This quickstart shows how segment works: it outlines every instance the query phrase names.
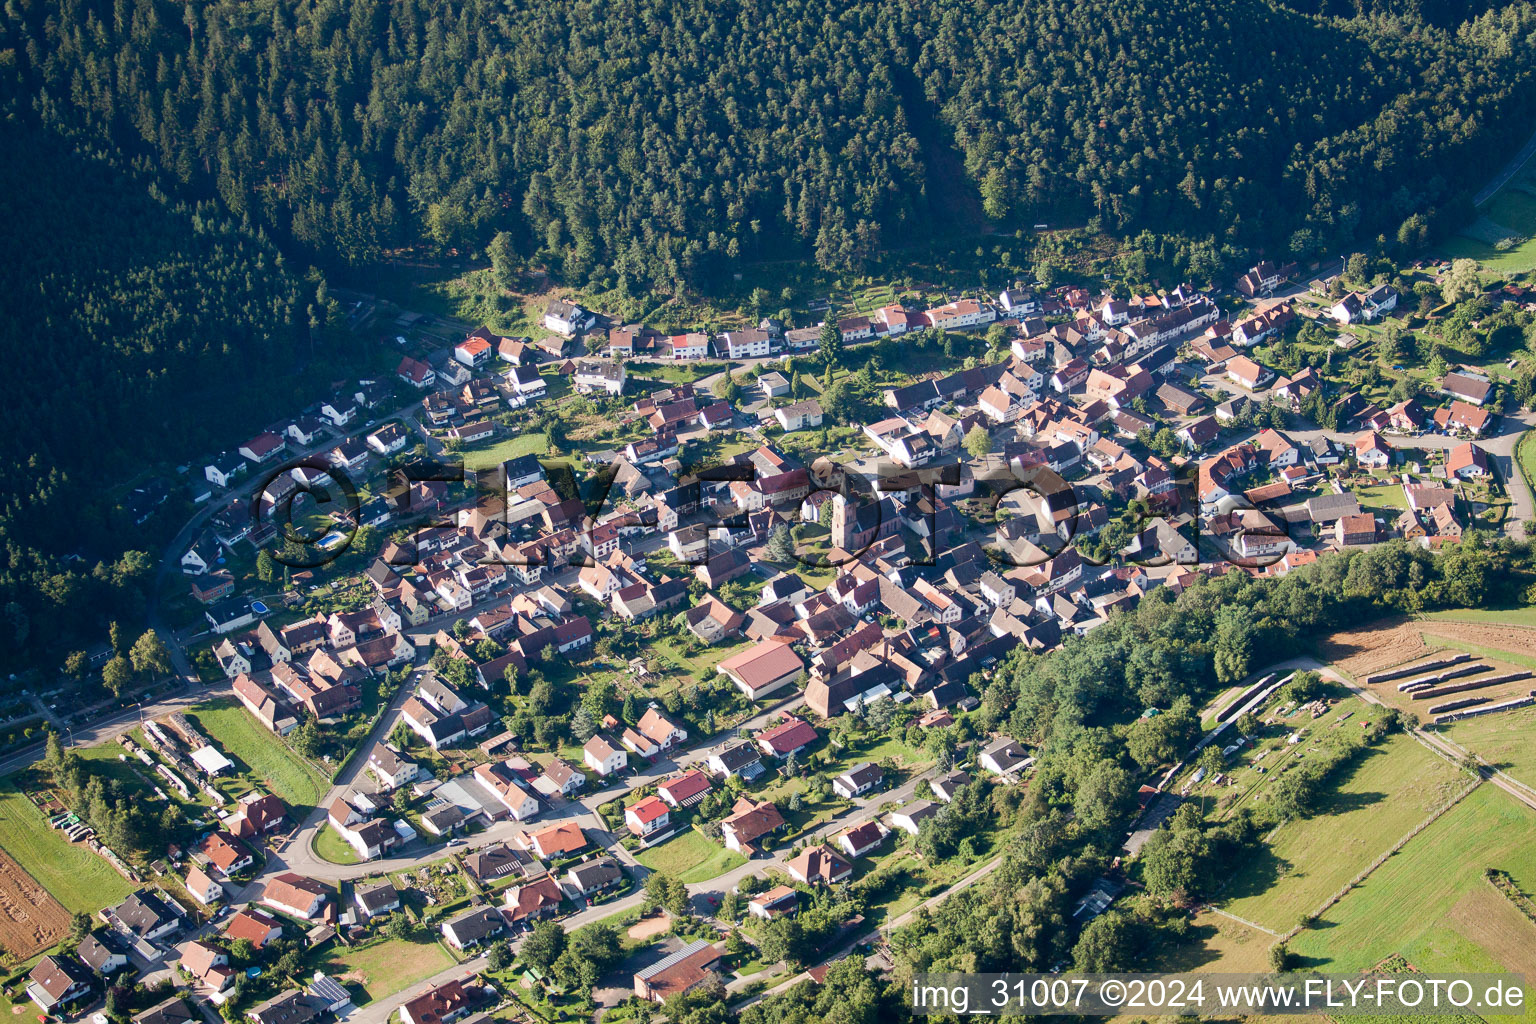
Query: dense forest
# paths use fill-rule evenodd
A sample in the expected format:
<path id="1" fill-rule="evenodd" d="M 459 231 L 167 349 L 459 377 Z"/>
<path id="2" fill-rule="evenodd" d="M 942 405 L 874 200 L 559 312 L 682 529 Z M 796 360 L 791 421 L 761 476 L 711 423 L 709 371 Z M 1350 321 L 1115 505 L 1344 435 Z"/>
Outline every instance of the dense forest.
<path id="1" fill-rule="evenodd" d="M 220 203 L 329 262 L 365 263 L 402 246 L 510 251 L 575 283 L 664 290 L 708 289 L 749 260 L 812 256 L 826 269 L 860 268 L 879 250 L 942 233 L 1086 218 L 1110 230 L 1176 229 L 1225 244 L 1310 254 L 1392 233 L 1411 212 L 1448 208 L 1518 144 L 1535 108 L 1532 7 L 1514 3 L 1457 24 L 1447 4 L 1396 5 L 1398 13 L 1249 0 L 1178 5 L 1100 0 L 917 2 L 582 0 L 511 6 L 483 0 L 304 0 L 175 4 L 158 0 L 12 0 L 0 31 L 39 118 L 52 129 L 145 158 L 173 187 Z"/>
<path id="2" fill-rule="evenodd" d="M 0 414 L 0 531 L 7 555 L 0 565 L 0 634 L 12 663 L 28 661 L 39 648 L 61 656 L 66 644 L 105 641 L 107 619 L 140 615 L 153 561 L 140 553 L 121 554 L 140 540 L 119 507 L 122 497 L 148 466 L 203 453 L 249 416 L 292 399 L 254 385 L 281 380 L 308 351 L 308 307 L 316 290 L 290 273 L 274 247 L 210 203 L 191 205 L 166 199 L 143 175 L 99 155 L 76 153 L 65 140 L 14 122 L 0 125 L 0 203 L 11 241 L 10 256 L 0 264 L 0 289 L 7 315 L 0 319 L 0 346 L 14 393 Z"/>

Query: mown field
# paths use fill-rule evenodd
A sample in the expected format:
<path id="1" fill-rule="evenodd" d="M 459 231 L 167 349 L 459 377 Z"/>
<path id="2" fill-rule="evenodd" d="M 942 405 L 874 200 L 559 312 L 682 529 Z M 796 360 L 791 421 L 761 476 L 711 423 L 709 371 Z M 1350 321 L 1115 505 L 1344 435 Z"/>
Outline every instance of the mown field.
<path id="1" fill-rule="evenodd" d="M 1529 786 L 1536 787 L 1536 708 L 1527 708 L 1507 713 L 1466 720 L 1452 724 L 1447 731 L 1448 738 L 1481 756 L 1490 763 L 1496 765 L 1516 780 Z"/>
<path id="2" fill-rule="evenodd" d="M 11 857 L 70 911 L 94 912 L 127 896 L 135 887 L 101 858 L 82 845 L 72 845 L 49 827 L 46 820 L 17 787 L 13 777 L 0 780 L 0 844 Z"/>
<path id="3" fill-rule="evenodd" d="M 1372 966 L 1393 953 L 1401 953 L 1416 970 L 1427 972 L 1521 972 L 1536 978 L 1536 927 L 1519 914 L 1483 877 L 1489 867 L 1506 871 L 1525 893 L 1536 891 L 1536 813 L 1496 788 L 1485 784 L 1418 836 L 1292 942 L 1291 947 L 1309 966 L 1351 972 Z M 1535 1009 L 1516 1019 L 1536 1020 Z"/>
<path id="4" fill-rule="evenodd" d="M 389 996 L 452 966 L 455 961 L 435 938 L 422 941 L 402 940 L 386 940 L 356 949 L 333 951 L 322 969 L 353 990 L 355 1003 L 361 1005 Z"/>
<path id="5" fill-rule="evenodd" d="M 1223 894 L 1222 909 L 1277 932 L 1288 930 L 1399 840 L 1467 783 L 1467 776 L 1409 736 L 1396 735 L 1380 746 L 1363 750 L 1353 764 L 1342 768 L 1334 791 L 1317 815 L 1280 826 L 1263 849 L 1241 868 Z"/>
<path id="6" fill-rule="evenodd" d="M 296 820 L 318 805 L 328 786 L 318 771 L 295 753 L 277 736 L 262 726 L 237 702 L 231 699 L 220 699 L 196 707 L 187 716 L 207 732 L 224 752 L 239 762 L 242 771 L 284 800 L 294 812 L 292 816 Z"/>
<path id="7" fill-rule="evenodd" d="M 746 858 L 711 841 L 701 833 L 690 829 L 663 843 L 636 854 L 636 860 L 647 868 L 679 877 L 685 882 L 699 882 L 709 880 L 744 863 Z"/>

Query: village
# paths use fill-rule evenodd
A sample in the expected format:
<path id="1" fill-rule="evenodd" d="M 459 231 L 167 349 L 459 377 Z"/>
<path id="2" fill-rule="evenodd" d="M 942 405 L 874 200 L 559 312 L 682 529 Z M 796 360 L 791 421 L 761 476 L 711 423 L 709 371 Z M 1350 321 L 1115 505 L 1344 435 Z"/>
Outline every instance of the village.
<path id="1" fill-rule="evenodd" d="M 31 969 L 26 993 L 46 1014 L 93 1004 L 103 978 L 123 969 L 186 987 L 132 1016 L 135 1024 L 179 1024 L 212 1013 L 262 1024 L 306 1024 L 330 1014 L 361 1024 L 443 1024 L 512 1004 L 552 1021 L 596 1003 L 611 1021 L 708 985 L 741 1000 L 784 987 L 855 951 L 877 959 L 884 934 L 995 868 L 1001 854 L 985 808 L 1027 787 L 1034 758 L 1023 742 L 976 729 L 977 683 L 1016 647 L 1049 652 L 1161 588 L 1176 595 L 1203 574 L 1283 575 L 1332 552 L 1398 540 L 1433 549 L 1475 530 L 1516 532 L 1533 514 L 1494 374 L 1458 365 L 1409 389 L 1343 367 L 1394 332 L 1400 295 L 1389 283 L 1344 291 L 1341 268 L 1306 282 L 1297 267 L 1259 263 L 1220 297 L 1187 287 L 1133 297 L 1020 285 L 923 309 L 894 305 L 797 329 L 769 317 L 752 329 L 667 335 L 554 300 L 538 340 L 477 329 L 451 347 L 402 355 L 393 378 L 363 379 L 206 464 L 198 487 L 203 508 L 175 565 L 187 591 L 181 631 L 218 711 L 144 718 L 117 756 L 205 823 L 193 844 L 170 844 L 150 885 L 103 909 L 72 953 L 47 955 Z M 1300 337 L 1334 351 L 1318 366 L 1293 367 Z M 1115 898 L 1107 883 L 1078 905 L 1081 925 Z M 712 359 L 725 368 L 685 379 L 667 374 Z"/>

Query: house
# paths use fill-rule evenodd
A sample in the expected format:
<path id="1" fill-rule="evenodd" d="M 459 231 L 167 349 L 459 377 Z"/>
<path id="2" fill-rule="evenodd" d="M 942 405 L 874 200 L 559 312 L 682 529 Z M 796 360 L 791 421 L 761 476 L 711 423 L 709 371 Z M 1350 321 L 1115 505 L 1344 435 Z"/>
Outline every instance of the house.
<path id="1" fill-rule="evenodd" d="M 625 823 L 634 835 L 642 837 L 667 829 L 670 824 L 670 810 L 668 804 L 657 796 L 648 796 L 625 809 Z"/>
<path id="2" fill-rule="evenodd" d="M 209 906 L 223 898 L 224 893 L 222 885 L 214 880 L 196 864 L 190 864 L 184 884 L 187 892 L 203 906 Z"/>
<path id="3" fill-rule="evenodd" d="M 584 897 L 613 888 L 621 884 L 624 878 L 623 870 L 617 861 L 611 857 L 603 857 L 575 865 L 566 872 L 566 884 L 569 889 Z"/>
<path id="4" fill-rule="evenodd" d="M 1442 378 L 1440 384 L 1440 392 L 1474 406 L 1482 407 L 1487 401 L 1492 390 L 1492 383 L 1488 377 L 1476 371 L 1464 367 L 1458 370 L 1446 373 Z"/>
<path id="5" fill-rule="evenodd" d="M 45 955 L 29 973 L 26 992 L 31 1001 L 47 1014 L 53 1014 L 56 1008 L 67 1006 L 90 993 L 93 976 L 80 961 L 69 955 Z"/>
<path id="6" fill-rule="evenodd" d="M 465 871 L 484 885 L 511 874 L 522 874 L 525 864 L 532 862 L 526 855 L 503 844 L 489 845 L 464 856 Z"/>
<path id="7" fill-rule="evenodd" d="M 766 356 L 770 354 L 771 340 L 769 333 L 765 330 L 754 328 L 750 329 L 726 331 L 716 339 L 716 347 L 722 357 L 734 360 Z"/>
<path id="8" fill-rule="evenodd" d="M 841 798 L 848 799 L 862 795 L 880 786 L 884 780 L 883 770 L 877 765 L 872 763 L 863 763 L 838 776 L 833 782 L 833 789 Z"/>
<path id="9" fill-rule="evenodd" d="M 877 821 L 871 820 L 848 828 L 839 833 L 835 841 L 840 849 L 849 857 L 861 857 L 878 847 L 888 834 L 888 830 Z"/>
<path id="10" fill-rule="evenodd" d="M 1002 776 L 1012 776 L 1028 767 L 1033 761 L 1017 741 L 1005 736 L 999 738 L 985 748 L 978 758 L 978 764 L 990 773 Z"/>
<path id="11" fill-rule="evenodd" d="M 254 864 L 254 857 L 250 850 L 237 838 L 229 832 L 220 830 L 210 833 L 202 843 L 200 850 L 213 866 L 227 876 L 243 871 Z"/>
<path id="12" fill-rule="evenodd" d="M 938 330 L 958 330 L 982 325 L 997 320 L 997 310 L 989 304 L 970 299 L 961 299 L 924 311 L 930 326 Z"/>
<path id="13" fill-rule="evenodd" d="M 546 873 L 523 884 L 511 887 L 505 892 L 503 915 L 514 928 L 529 927 L 535 919 L 551 916 L 558 911 L 564 895 L 557 881 Z"/>
<path id="14" fill-rule="evenodd" d="M 366 442 L 369 447 L 382 456 L 388 456 L 404 449 L 408 440 L 408 435 L 404 427 L 396 422 L 392 422 L 367 435 Z"/>
<path id="15" fill-rule="evenodd" d="M 225 937 L 231 941 L 247 940 L 259 949 L 282 936 L 283 926 L 278 918 L 259 909 L 247 906 L 230 918 L 224 930 Z"/>
<path id="16" fill-rule="evenodd" d="M 697 940 L 634 975 L 635 994 L 642 999 L 661 1004 L 676 996 L 684 994 L 698 988 L 715 977 L 722 957 L 721 951 L 707 940 Z"/>
<path id="17" fill-rule="evenodd" d="M 774 411 L 774 416 L 785 433 L 808 429 L 813 429 L 821 426 L 823 421 L 823 409 L 816 399 L 806 399 L 780 408 Z"/>
<path id="18" fill-rule="evenodd" d="M 1393 457 L 1393 447 L 1376 431 L 1368 431 L 1354 441 L 1355 459 L 1362 465 L 1380 467 L 1389 465 Z"/>
<path id="19" fill-rule="evenodd" d="M 573 385 L 578 392 L 585 394 L 601 391 L 611 395 L 620 395 L 623 391 L 626 378 L 626 372 L 623 363 L 607 360 L 581 360 L 576 363 L 576 370 L 573 376 Z"/>
<path id="20" fill-rule="evenodd" d="M 745 621 L 744 616 L 712 595 L 707 595 L 702 601 L 689 609 L 685 614 L 685 623 L 688 631 L 707 644 L 715 644 L 728 636 L 740 634 Z"/>
<path id="21" fill-rule="evenodd" d="M 754 744 L 744 741 L 740 741 L 726 746 L 721 750 L 708 756 L 706 762 L 711 772 L 724 778 L 739 777 L 746 781 L 750 781 L 762 773 L 764 769 L 759 752 Z"/>
<path id="22" fill-rule="evenodd" d="M 384 790 L 393 791 L 414 781 L 419 776 L 419 768 L 417 764 L 403 757 L 394 749 L 384 744 L 377 744 L 369 754 L 367 765 L 368 770 Z"/>
<path id="23" fill-rule="evenodd" d="M 291 916 L 306 919 L 314 918 L 321 911 L 332 891 L 318 881 L 290 872 L 286 872 L 276 876 L 267 883 L 261 899 L 262 903 Z"/>
<path id="24" fill-rule="evenodd" d="M 938 813 L 940 809 L 938 805 L 930 801 L 918 800 L 907 805 L 892 813 L 891 818 L 892 825 L 916 836 L 922 822 Z"/>
<path id="25" fill-rule="evenodd" d="M 758 733 L 756 743 L 765 756 L 782 758 L 798 753 L 818 738 L 816 730 L 805 721 L 794 716 L 786 716 L 782 722 Z"/>
<path id="26" fill-rule="evenodd" d="M 548 302 L 543 321 L 545 328 L 564 337 L 570 337 L 585 329 L 592 319 L 591 314 L 577 303 L 558 299 Z"/>
<path id="27" fill-rule="evenodd" d="M 702 800 L 711 788 L 709 778 L 701 771 L 693 769 L 678 777 L 659 784 L 657 788 L 657 794 L 666 804 L 675 809 L 690 807 Z"/>
<path id="28" fill-rule="evenodd" d="M 454 358 L 463 365 L 473 368 L 477 368 L 483 365 L 491 359 L 494 353 L 490 342 L 483 337 L 472 335 L 455 347 L 454 352 Z"/>
<path id="29" fill-rule="evenodd" d="M 117 925 L 120 931 L 146 941 L 158 940 L 175 932 L 183 925 L 181 908 L 156 891 L 140 890 L 127 897 L 122 903 L 103 912 L 103 916 Z"/>
<path id="30" fill-rule="evenodd" d="M 1436 410 L 1433 417 L 1435 423 L 1443 431 L 1449 433 L 1463 433 L 1479 436 L 1484 432 L 1490 419 L 1490 412 L 1486 409 L 1477 408 L 1457 398 L 1448 406 Z"/>
<path id="31" fill-rule="evenodd" d="M 756 842 L 785 827 L 786 823 L 774 804 L 768 800 L 756 801 L 744 796 L 737 799 L 732 814 L 722 821 L 722 832 L 725 848 L 752 856 L 756 851 Z"/>
<path id="32" fill-rule="evenodd" d="M 447 943 L 461 952 L 476 946 L 506 931 L 506 922 L 498 909 L 492 906 L 481 906 L 466 911 L 444 922 L 440 929 Z"/>
<path id="33" fill-rule="evenodd" d="M 1308 516 L 1313 523 L 1324 525 L 1332 523 L 1343 516 L 1360 514 L 1359 501 L 1353 493 L 1344 493 L 1319 495 L 1308 500 L 1306 507 Z"/>
<path id="34" fill-rule="evenodd" d="M 240 454 L 252 463 L 263 464 L 281 455 L 286 449 L 286 441 L 279 435 L 271 431 L 263 431 L 238 448 Z"/>
<path id="35" fill-rule="evenodd" d="M 522 821 L 535 816 L 539 811 L 539 804 L 536 798 L 521 786 L 521 778 L 507 761 L 502 763 L 477 765 L 474 771 L 474 778 L 503 805 L 515 820 Z"/>
<path id="36" fill-rule="evenodd" d="M 1446 475 L 1465 480 L 1487 477 L 1491 474 L 1486 452 L 1473 442 L 1466 442 L 1451 450 L 1447 456 L 1445 465 Z"/>
<path id="37" fill-rule="evenodd" d="M 794 914 L 798 909 L 798 892 L 794 889 L 781 883 L 749 900 L 748 911 L 750 915 L 762 920 L 771 920 L 775 918 Z"/>
<path id="38" fill-rule="evenodd" d="M 1274 377 L 1272 372 L 1244 356 L 1238 356 L 1228 361 L 1226 369 L 1227 377 L 1234 383 L 1251 391 L 1255 391 Z"/>
<path id="39" fill-rule="evenodd" d="M 587 848 L 588 841 L 582 828 L 574 822 L 563 822 L 530 834 L 527 840 L 529 849 L 541 860 L 550 860 L 571 855 Z"/>
<path id="40" fill-rule="evenodd" d="M 247 471 L 248 465 L 239 453 L 221 452 L 205 467 L 204 476 L 207 481 L 221 488 L 230 487 L 235 478 Z"/>
<path id="41" fill-rule="evenodd" d="M 451 1024 L 468 1014 L 480 1000 L 479 989 L 466 988 L 460 979 L 454 978 L 421 993 L 403 1004 L 399 1011 L 404 1024 Z"/>
<path id="42" fill-rule="evenodd" d="M 194 980 L 216 992 L 221 992 L 234 984 L 236 973 L 229 963 L 228 955 L 223 949 L 200 940 L 192 940 L 182 947 L 180 966 Z"/>
<path id="43" fill-rule="evenodd" d="M 255 1024 L 308 1024 L 329 1012 L 330 1002 L 324 996 L 315 996 L 295 989 L 286 991 L 248 1010 L 246 1016 Z"/>
<path id="44" fill-rule="evenodd" d="M 804 676 L 805 665 L 790 645 L 773 640 L 765 640 L 744 651 L 725 659 L 717 665 L 717 671 L 727 676 L 750 699 L 755 700 L 796 682 Z"/>
<path id="45" fill-rule="evenodd" d="M 585 764 L 600 777 L 605 777 L 626 768 L 628 756 L 625 750 L 616 746 L 607 738 L 599 734 L 590 738 L 583 747 L 583 759 Z"/>
<path id="46" fill-rule="evenodd" d="M 298 726 L 298 720 L 279 699 L 275 693 L 258 683 L 248 675 L 240 674 L 234 680 L 233 687 L 235 695 L 261 724 L 280 735 L 286 735 Z"/>
<path id="47" fill-rule="evenodd" d="M 687 731 L 671 719 L 657 707 L 652 706 L 641 717 L 636 727 L 640 733 L 650 740 L 661 750 L 669 750 L 686 741 L 688 737 Z"/>
<path id="48" fill-rule="evenodd" d="M 791 389 L 791 382 L 780 372 L 774 371 L 758 376 L 757 382 L 763 394 L 767 398 L 781 397 L 789 394 Z"/>
<path id="49" fill-rule="evenodd" d="M 420 391 L 433 386 L 436 380 L 436 373 L 428 363 L 406 356 L 401 361 L 396 370 L 396 375 L 406 383 Z"/>
<path id="50" fill-rule="evenodd" d="M 853 872 L 852 864 L 842 856 L 824 844 L 816 844 L 805 848 L 785 864 L 786 871 L 793 880 L 803 883 L 828 885 L 841 883 L 849 880 Z"/>
<path id="51" fill-rule="evenodd" d="M 568 796 L 580 790 L 586 784 L 586 775 L 578 770 L 575 766 L 557 756 L 548 762 L 541 775 L 534 783 L 536 789 L 547 795 L 558 793 Z"/>
<path id="52" fill-rule="evenodd" d="M 130 960 L 119 936 L 114 932 L 106 930 L 98 930 L 87 934 L 81 940 L 75 952 L 80 961 L 100 976 L 109 976 L 128 966 Z"/>
<path id="53" fill-rule="evenodd" d="M 354 900 L 362 917 L 368 919 L 390 913 L 400 909 L 402 904 L 398 891 L 392 882 L 385 878 L 376 882 L 357 884 L 354 888 Z"/>
<path id="54" fill-rule="evenodd" d="M 1340 547 L 1371 544 L 1376 541 L 1376 526 L 1374 517 L 1368 512 L 1354 515 L 1341 516 L 1335 523 L 1335 538 Z"/>

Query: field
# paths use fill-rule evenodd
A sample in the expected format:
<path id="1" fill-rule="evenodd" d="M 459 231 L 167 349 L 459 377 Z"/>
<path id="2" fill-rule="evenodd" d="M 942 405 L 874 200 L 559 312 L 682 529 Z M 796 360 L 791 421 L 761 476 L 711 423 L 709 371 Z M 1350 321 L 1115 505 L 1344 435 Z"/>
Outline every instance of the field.
<path id="1" fill-rule="evenodd" d="M 454 960 L 437 941 L 386 940 L 360 948 L 332 953 L 322 969 L 353 990 L 355 1003 L 361 1005 L 389 996 L 454 965 Z M 361 989 L 362 996 L 355 995 Z"/>
<path id="2" fill-rule="evenodd" d="M 1290 944 L 1308 965 L 1349 972 L 1369 967 L 1392 953 L 1401 953 L 1415 969 L 1428 972 L 1536 972 L 1536 928 L 1508 906 L 1483 877 L 1487 868 L 1506 870 L 1524 892 L 1536 890 L 1536 815 L 1496 788 L 1484 785 L 1406 846 Z"/>
<path id="3" fill-rule="evenodd" d="M 1528 786 L 1536 787 L 1536 708 L 1524 708 L 1516 711 L 1457 722 L 1448 727 L 1446 734 L 1449 739 L 1478 754 L 1485 760 L 1501 769 L 1514 779 Z"/>
<path id="4" fill-rule="evenodd" d="M 548 453 L 547 437 L 540 433 L 528 433 L 508 438 L 484 447 L 465 449 L 460 452 L 465 469 L 476 470 L 498 465 L 505 461 L 526 454 L 542 456 Z"/>
<path id="5" fill-rule="evenodd" d="M 747 859 L 740 854 L 727 850 L 711 841 L 700 832 L 689 830 L 657 846 L 637 853 L 636 860 L 647 868 L 679 877 L 685 882 L 701 882 L 715 877 L 744 863 Z"/>
<path id="6" fill-rule="evenodd" d="M 7 854 L 0 852 L 0 946 L 20 961 L 56 944 L 68 932 L 70 916 L 63 906 L 29 875 Z"/>
<path id="7" fill-rule="evenodd" d="M 1305 820 L 1288 822 L 1271 835 L 1268 845 L 1239 870 L 1225 891 L 1222 910 L 1277 932 L 1284 932 L 1317 907 L 1465 785 L 1466 776 L 1411 737 L 1398 734 L 1381 745 L 1363 750 L 1352 764 L 1341 769 L 1342 781 L 1319 813 Z"/>
<path id="8" fill-rule="evenodd" d="M 119 874 L 104 860 L 84 846 L 70 844 L 49 828 L 45 818 L 16 787 L 13 777 L 0 782 L 0 845 L 28 874 L 69 911 L 93 912 L 126 897 L 135 887 Z"/>
<path id="9" fill-rule="evenodd" d="M 294 820 L 299 820 L 319 803 L 327 787 L 326 782 L 316 770 L 285 745 L 282 740 L 259 724 L 239 703 L 231 699 L 222 699 L 197 706 L 188 716 L 211 736 L 227 755 L 240 762 L 242 769 L 289 805 Z"/>
<path id="10" fill-rule="evenodd" d="M 1536 268 L 1536 200 L 1527 189 L 1531 188 L 1530 179 L 1517 176 L 1482 206 L 1478 219 L 1443 246 L 1449 256 L 1475 258 L 1485 269 L 1502 273 L 1515 273 Z"/>
<path id="11" fill-rule="evenodd" d="M 1395 619 L 1382 620 L 1369 626 L 1335 633 L 1323 643 L 1320 657 L 1345 675 L 1357 681 L 1363 676 L 1418 660 L 1444 648 L 1504 658 L 1515 664 L 1536 664 L 1536 629 L 1521 624 L 1529 615 L 1523 616 L 1518 612 L 1491 611 L 1483 612 L 1456 611 L 1434 614 L 1419 620 Z"/>

